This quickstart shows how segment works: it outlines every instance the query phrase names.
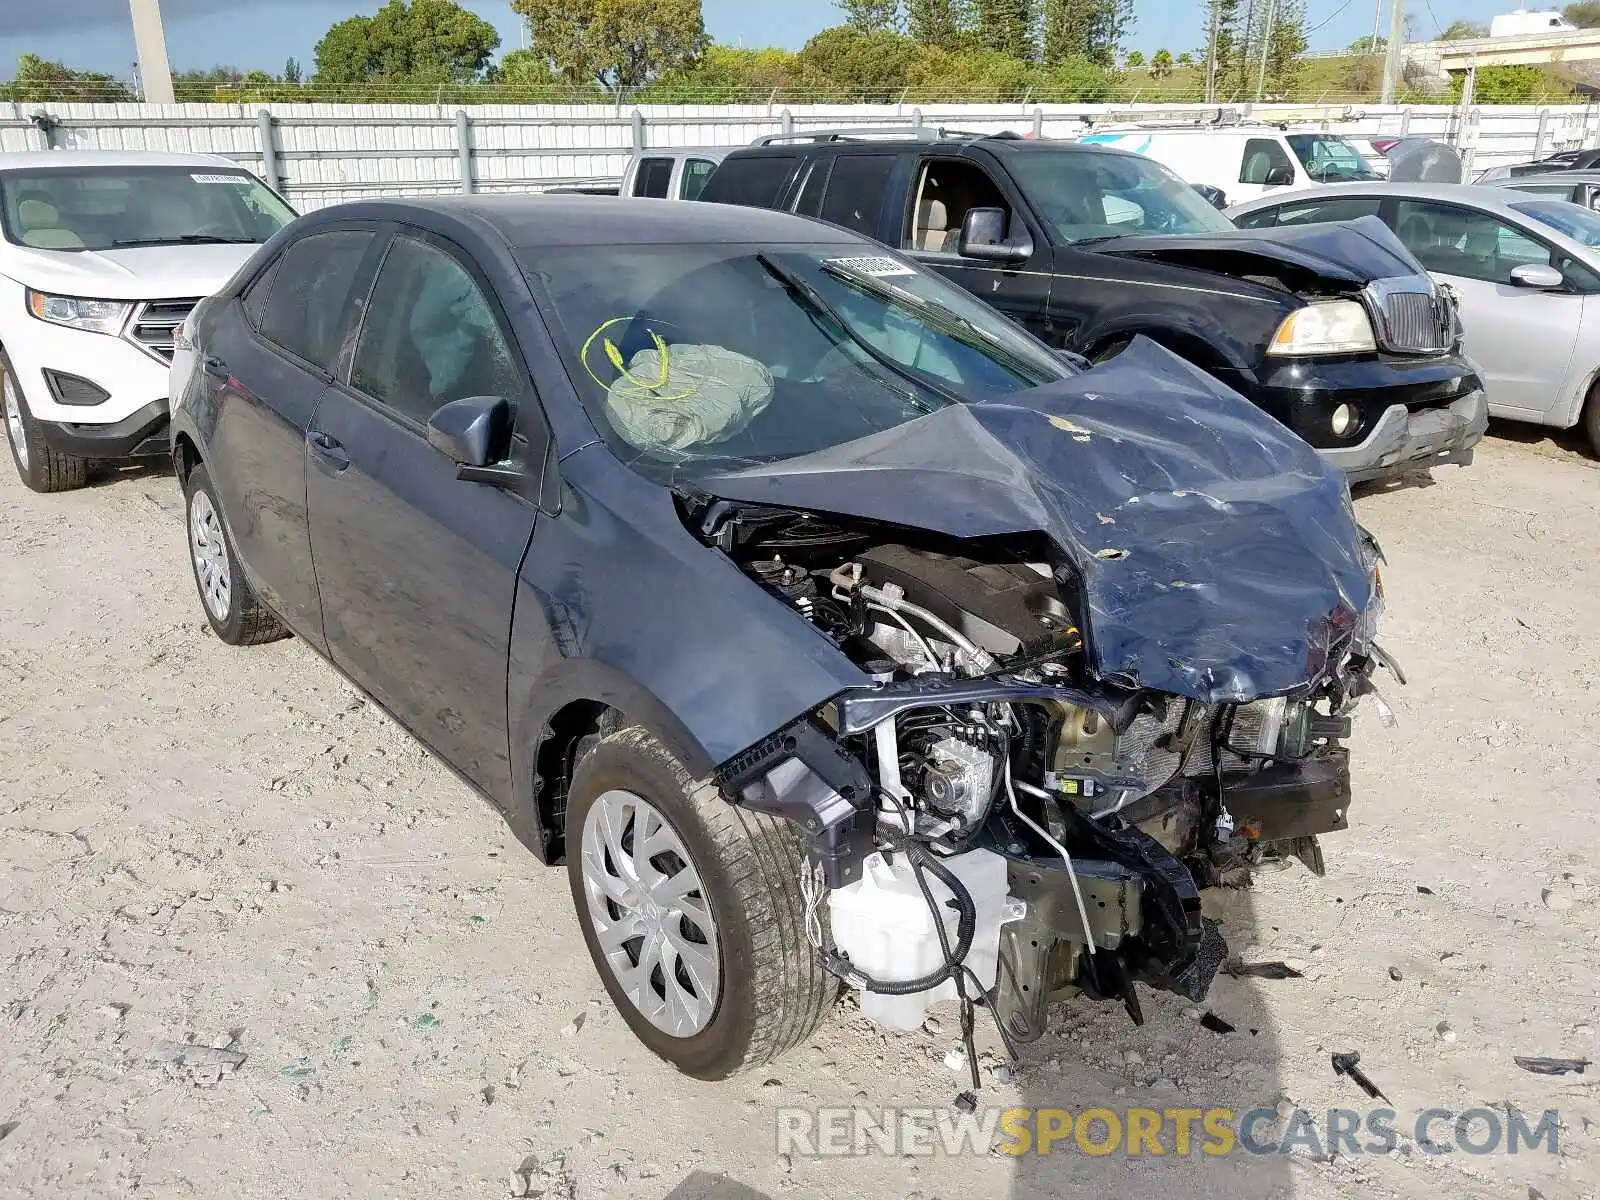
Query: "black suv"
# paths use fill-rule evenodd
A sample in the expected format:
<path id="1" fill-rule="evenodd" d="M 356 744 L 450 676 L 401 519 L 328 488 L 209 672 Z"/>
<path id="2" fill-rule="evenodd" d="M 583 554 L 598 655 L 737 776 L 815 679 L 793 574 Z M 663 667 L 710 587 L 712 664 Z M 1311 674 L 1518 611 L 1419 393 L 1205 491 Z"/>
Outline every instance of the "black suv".
<path id="1" fill-rule="evenodd" d="M 1147 158 L 1100 145 L 918 130 L 825 131 L 766 138 L 725 158 L 702 195 L 705 201 L 781 209 L 826 220 L 893 245 L 982 298 L 1053 346 L 1102 360 L 1144 333 L 1214 375 L 1289 426 L 1358 481 L 1440 463 L 1468 463 L 1487 425 L 1487 403 L 1474 368 L 1460 353 L 1460 329 L 1452 299 L 1379 221 L 1258 231 L 1240 230 L 1167 168 Z"/>

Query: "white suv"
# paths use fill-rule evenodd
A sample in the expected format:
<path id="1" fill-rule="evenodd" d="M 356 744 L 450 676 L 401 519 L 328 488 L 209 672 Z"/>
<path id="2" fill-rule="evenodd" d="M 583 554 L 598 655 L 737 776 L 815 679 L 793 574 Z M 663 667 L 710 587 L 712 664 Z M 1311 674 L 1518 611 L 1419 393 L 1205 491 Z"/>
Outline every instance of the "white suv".
<path id="1" fill-rule="evenodd" d="M 168 376 L 176 331 L 199 300 L 218 289 L 251 254 L 296 215 L 286 202 L 257 178 L 225 158 L 183 154 L 59 151 L 0 155 L 0 388 L 8 443 L 23 483 L 37 492 L 63 491 L 84 484 L 88 462 L 167 455 Z"/>

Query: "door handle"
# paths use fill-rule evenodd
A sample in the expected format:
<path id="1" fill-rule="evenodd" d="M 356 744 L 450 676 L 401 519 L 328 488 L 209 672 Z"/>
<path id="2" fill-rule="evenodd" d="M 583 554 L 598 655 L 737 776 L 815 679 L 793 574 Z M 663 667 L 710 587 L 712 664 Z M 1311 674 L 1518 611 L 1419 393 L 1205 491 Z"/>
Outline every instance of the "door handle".
<path id="1" fill-rule="evenodd" d="M 321 432 L 313 432 L 308 435 L 308 451 L 313 461 L 328 474 L 339 474 L 350 466 L 351 460 L 340 442 Z"/>
<path id="2" fill-rule="evenodd" d="M 207 374 L 222 379 L 228 378 L 229 373 L 226 361 L 214 355 L 205 355 L 202 360 L 203 371 Z"/>

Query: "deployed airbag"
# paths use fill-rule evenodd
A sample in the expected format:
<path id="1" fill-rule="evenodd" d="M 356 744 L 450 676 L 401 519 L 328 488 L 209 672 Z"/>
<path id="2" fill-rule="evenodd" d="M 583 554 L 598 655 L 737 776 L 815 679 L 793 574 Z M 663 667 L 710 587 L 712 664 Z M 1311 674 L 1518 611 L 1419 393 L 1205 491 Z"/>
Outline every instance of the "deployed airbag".
<path id="1" fill-rule="evenodd" d="M 691 344 L 669 346 L 658 338 L 653 346 L 638 351 L 606 393 L 606 415 L 616 432 L 637 449 L 656 454 L 679 452 L 735 436 L 770 404 L 775 387 L 769 368 L 754 359 L 719 346 Z"/>

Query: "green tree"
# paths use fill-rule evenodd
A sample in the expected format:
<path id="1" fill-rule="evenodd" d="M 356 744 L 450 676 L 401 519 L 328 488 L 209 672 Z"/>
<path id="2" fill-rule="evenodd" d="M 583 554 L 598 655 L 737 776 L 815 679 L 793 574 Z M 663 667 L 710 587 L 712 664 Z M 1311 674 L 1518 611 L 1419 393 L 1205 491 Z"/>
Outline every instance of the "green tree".
<path id="1" fill-rule="evenodd" d="M 910 39 L 888 31 L 865 33 L 848 26 L 825 29 L 809 41 L 797 55 L 801 87 L 812 94 L 846 96 L 864 102 L 888 102 L 898 98 L 909 86 L 911 66 L 919 48 Z"/>
<path id="2" fill-rule="evenodd" d="M 1510 65 L 1477 68 L 1473 100 L 1475 104 L 1528 104 L 1573 95 L 1571 84 L 1552 77 L 1546 69 L 1536 65 Z M 1456 102 L 1460 101 L 1464 87 L 1465 72 L 1451 72 L 1451 97 Z"/>
<path id="3" fill-rule="evenodd" d="M 1150 74 L 1157 78 L 1165 78 L 1173 74 L 1175 69 L 1173 57 L 1169 51 L 1163 48 L 1156 51 L 1150 61 Z"/>
<path id="4" fill-rule="evenodd" d="M 1458 19 L 1450 24 L 1440 35 L 1442 41 L 1455 41 L 1485 38 L 1489 36 L 1488 27 L 1483 24 L 1462 19 Z"/>
<path id="5" fill-rule="evenodd" d="M 846 13 L 848 26 L 863 33 L 886 32 L 898 32 L 900 28 L 900 0 L 836 0 L 837 6 Z"/>
<path id="6" fill-rule="evenodd" d="M 50 61 L 33 54 L 22 54 L 19 59 L 16 73 L 10 84 L 0 84 L 0 98 L 18 102 L 128 102 L 136 99 L 131 91 L 112 76 L 96 72 L 74 70 L 57 61 Z"/>
<path id="7" fill-rule="evenodd" d="M 1194 56 L 1189 52 L 1182 52 L 1177 57 L 1176 61 L 1179 66 L 1189 67 L 1194 65 Z"/>
<path id="8" fill-rule="evenodd" d="M 1217 99 L 1229 99 L 1240 95 L 1242 63 L 1247 49 L 1245 30 L 1247 23 L 1242 22 L 1241 0 L 1206 0 L 1203 29 L 1208 42 L 1200 48 L 1197 58 L 1215 80 Z"/>
<path id="9" fill-rule="evenodd" d="M 1113 80 L 1105 68 L 1084 58 L 1074 57 L 1063 59 L 1038 73 L 1035 88 L 1035 96 L 1059 103 L 1099 103 L 1111 98 Z"/>
<path id="10" fill-rule="evenodd" d="M 1043 37 L 1043 62 L 1053 64 L 1069 57 L 1085 58 L 1105 68 L 1113 67 L 1120 56 L 1122 44 L 1134 25 L 1132 0 L 1044 0 L 1042 15 Z"/>
<path id="11" fill-rule="evenodd" d="M 1270 36 L 1265 30 L 1257 40 L 1256 63 L 1256 81 L 1261 85 L 1264 96 L 1285 96 L 1292 90 L 1299 70 L 1301 56 L 1308 48 L 1305 32 L 1305 0 L 1278 0 L 1277 7 L 1270 24 Z M 1260 70 L 1260 59 L 1264 48 L 1267 69 L 1263 78 Z"/>
<path id="12" fill-rule="evenodd" d="M 749 49 L 712 44 L 694 64 L 664 74 L 648 91 L 651 102 L 693 102 L 698 99 L 721 98 L 733 100 L 758 98 L 764 100 L 775 92 L 797 88 L 802 71 L 796 55 L 779 48 Z"/>
<path id="13" fill-rule="evenodd" d="M 970 0 L 907 0 L 907 30 L 910 37 L 920 44 L 939 48 L 946 51 L 955 51 L 963 47 L 971 34 L 972 16 Z"/>
<path id="14" fill-rule="evenodd" d="M 1003 103 L 1020 101 L 1028 93 L 1034 82 L 1035 70 L 1028 64 L 997 52 L 979 49 L 953 53 L 931 46 L 919 46 L 909 67 L 907 81 L 910 92 L 919 98 L 957 99 L 977 103 Z"/>
<path id="15" fill-rule="evenodd" d="M 1137 69 L 1142 68 L 1145 64 L 1144 54 L 1141 51 L 1135 50 L 1128 53 L 1125 58 L 1125 63 L 1128 68 L 1133 69 Z"/>
<path id="16" fill-rule="evenodd" d="M 1032 62 L 1038 57 L 1034 34 L 1036 10 L 1035 0 L 975 0 L 975 38 L 981 46 L 1024 62 Z"/>
<path id="17" fill-rule="evenodd" d="M 512 9 L 528 19 L 534 50 L 544 58 L 558 77 L 572 84 L 600 84 L 610 90 L 640 88 L 673 71 L 691 67 L 710 44 L 705 32 L 700 0 L 511 0 Z"/>
<path id="18" fill-rule="evenodd" d="M 1562 11 L 1564 16 L 1573 24 L 1581 28 L 1600 28 L 1600 0 L 1580 0 L 1576 3 L 1568 4 Z"/>
<path id="19" fill-rule="evenodd" d="M 301 65 L 296 58 L 290 57 L 286 61 L 281 78 L 284 83 L 291 85 L 298 85 L 302 82 L 303 72 Z"/>
<path id="20" fill-rule="evenodd" d="M 355 16 L 332 26 L 315 47 L 315 74 L 317 84 L 348 85 L 390 80 L 465 83 L 480 78 L 501 39 L 492 25 L 449 0 L 390 0 L 373 17 Z"/>
<path id="21" fill-rule="evenodd" d="M 1387 37 L 1362 37 L 1351 43 L 1347 49 L 1350 54 L 1356 55 L 1379 54 L 1385 52 L 1387 45 Z"/>

